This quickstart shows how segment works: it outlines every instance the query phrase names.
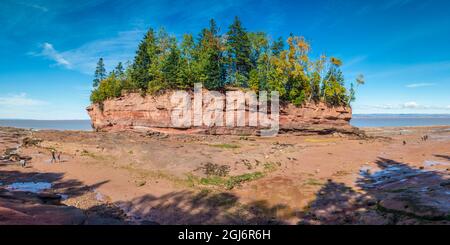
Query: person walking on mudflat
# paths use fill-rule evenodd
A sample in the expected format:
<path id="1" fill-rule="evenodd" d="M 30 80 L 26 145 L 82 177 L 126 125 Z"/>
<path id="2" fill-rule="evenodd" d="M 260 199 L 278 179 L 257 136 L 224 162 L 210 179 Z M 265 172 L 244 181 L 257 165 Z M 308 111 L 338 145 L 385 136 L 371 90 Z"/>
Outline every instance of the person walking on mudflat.
<path id="1" fill-rule="evenodd" d="M 56 157 L 56 153 L 55 149 L 53 149 L 51 150 L 52 158 L 51 163 L 53 163 L 57 161 Z"/>

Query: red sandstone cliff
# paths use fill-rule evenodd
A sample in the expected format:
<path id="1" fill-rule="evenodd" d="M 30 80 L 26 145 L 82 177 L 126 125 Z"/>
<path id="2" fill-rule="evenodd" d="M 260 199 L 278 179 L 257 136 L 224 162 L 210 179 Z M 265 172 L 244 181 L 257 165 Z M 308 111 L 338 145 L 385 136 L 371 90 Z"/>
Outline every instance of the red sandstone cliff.
<path id="1" fill-rule="evenodd" d="M 223 134 L 243 134 L 258 135 L 259 128 L 245 127 L 237 127 L 233 128 L 223 127 L 212 127 L 214 128 L 202 127 L 182 128 L 174 129 L 171 125 L 171 114 L 173 107 L 170 101 L 171 92 L 158 96 L 148 96 L 144 97 L 137 93 L 130 93 L 119 98 L 107 100 L 100 104 L 94 104 L 87 108 L 94 129 L 98 131 L 148 130 L 165 131 L 180 131 L 190 133 Z M 299 108 L 292 105 L 280 105 L 280 133 L 293 132 L 331 133 L 336 131 L 346 133 L 354 131 L 354 128 L 349 125 L 352 115 L 351 107 L 330 107 L 322 103 L 318 104 L 309 104 Z"/>

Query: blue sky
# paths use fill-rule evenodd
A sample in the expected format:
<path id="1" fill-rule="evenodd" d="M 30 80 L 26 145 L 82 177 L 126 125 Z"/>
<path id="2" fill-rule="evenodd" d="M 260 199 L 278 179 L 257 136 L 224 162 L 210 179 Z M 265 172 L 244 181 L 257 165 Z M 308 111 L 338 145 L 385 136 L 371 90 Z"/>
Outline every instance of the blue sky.
<path id="1" fill-rule="evenodd" d="M 347 81 L 351 82 L 360 72 L 366 76 L 366 85 L 358 88 L 357 101 L 353 104 L 354 113 L 450 113 L 450 14 L 450 0 L 380 0 L 376 1 L 344 0 L 303 1 L 237 0 L 205 1 L 189 0 L 164 1 L 112 0 L 1 0 L 0 5 L 0 91 L 0 118 L 55 119 L 88 119 L 85 108 L 89 103 L 89 97 L 95 64 L 99 57 L 104 57 L 108 69 L 118 63 L 132 60 L 137 45 L 147 28 L 164 26 L 170 33 L 180 37 L 183 33 L 196 33 L 208 24 L 208 19 L 215 18 L 222 30 L 226 31 L 234 16 L 239 16 L 249 31 L 265 31 L 273 37 L 286 37 L 291 33 L 304 36 L 311 42 L 314 56 L 323 54 L 340 57 L 344 62 L 343 70 Z"/>

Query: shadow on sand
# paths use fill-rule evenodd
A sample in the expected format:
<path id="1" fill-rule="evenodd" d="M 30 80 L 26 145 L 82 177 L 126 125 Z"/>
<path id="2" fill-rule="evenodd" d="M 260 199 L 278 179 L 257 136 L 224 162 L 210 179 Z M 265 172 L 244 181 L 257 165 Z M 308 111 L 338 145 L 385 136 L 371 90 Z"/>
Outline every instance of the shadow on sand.
<path id="1" fill-rule="evenodd" d="M 328 182 L 317 194 L 317 198 L 310 205 L 309 209 L 301 214 L 301 220 L 299 224 L 333 224 L 337 225 L 348 224 L 378 225 L 397 224 L 450 224 L 450 185 L 448 172 L 412 168 L 407 164 L 380 157 L 376 163 L 380 170 L 372 173 L 370 169 L 362 169 L 357 182 L 358 192 L 342 183 Z"/>

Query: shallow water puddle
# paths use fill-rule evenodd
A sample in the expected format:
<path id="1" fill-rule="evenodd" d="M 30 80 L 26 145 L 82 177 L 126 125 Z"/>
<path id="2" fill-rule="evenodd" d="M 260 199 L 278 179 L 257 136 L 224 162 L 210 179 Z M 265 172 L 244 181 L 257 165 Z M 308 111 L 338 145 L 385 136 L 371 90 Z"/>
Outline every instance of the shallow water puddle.
<path id="1" fill-rule="evenodd" d="M 367 166 L 360 169 L 360 175 L 364 178 L 364 182 L 363 186 L 367 188 L 376 188 L 390 183 L 397 182 L 402 183 L 413 177 L 429 172 L 427 170 L 423 170 L 413 169 L 407 166 L 403 165 L 389 165 L 373 173 L 371 173 L 372 168 Z"/>
<path id="2" fill-rule="evenodd" d="M 441 162 L 433 161 L 425 161 L 424 164 L 425 167 L 441 166 L 449 166 L 450 164 L 450 163 Z"/>
<path id="3" fill-rule="evenodd" d="M 430 138 L 438 141 L 449 141 L 450 139 L 450 135 L 431 135 Z"/>
<path id="4" fill-rule="evenodd" d="M 59 196 L 60 196 L 62 201 L 64 201 L 68 199 L 69 199 L 69 195 L 65 194 L 59 194 Z"/>
<path id="5" fill-rule="evenodd" d="M 94 190 L 96 200 L 101 202 L 105 201 L 105 196 L 97 190 Z"/>
<path id="6" fill-rule="evenodd" d="M 52 187 L 52 184 L 48 182 L 17 182 L 6 186 L 6 190 L 7 189 L 11 191 L 21 191 L 26 192 L 39 193 Z"/>

